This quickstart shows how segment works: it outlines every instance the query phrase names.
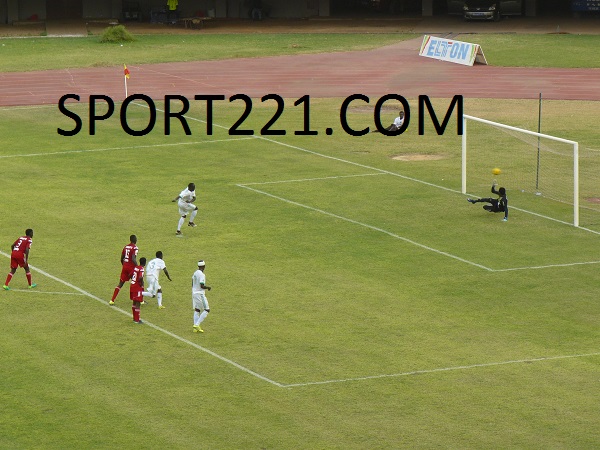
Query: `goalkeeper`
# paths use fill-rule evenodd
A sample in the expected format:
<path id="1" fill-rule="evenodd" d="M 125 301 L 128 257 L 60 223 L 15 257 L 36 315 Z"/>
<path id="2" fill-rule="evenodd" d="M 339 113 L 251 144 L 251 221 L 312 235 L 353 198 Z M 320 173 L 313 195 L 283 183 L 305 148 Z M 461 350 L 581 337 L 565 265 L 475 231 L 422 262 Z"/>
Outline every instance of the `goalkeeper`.
<path id="1" fill-rule="evenodd" d="M 499 212 L 504 212 L 504 216 L 503 221 L 508 221 L 508 202 L 505 189 L 503 186 L 496 190 L 496 183 L 494 182 L 491 189 L 492 193 L 498 196 L 498 198 L 484 198 L 474 199 L 468 198 L 467 201 L 473 204 L 481 202 L 487 204 L 482 207 L 487 211 L 496 213 Z"/>

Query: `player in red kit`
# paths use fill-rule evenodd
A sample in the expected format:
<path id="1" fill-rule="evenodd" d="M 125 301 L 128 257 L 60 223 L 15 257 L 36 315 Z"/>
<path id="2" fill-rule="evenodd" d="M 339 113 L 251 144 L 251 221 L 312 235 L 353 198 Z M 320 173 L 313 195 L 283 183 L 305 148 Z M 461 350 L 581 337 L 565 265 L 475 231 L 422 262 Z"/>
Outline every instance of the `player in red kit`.
<path id="1" fill-rule="evenodd" d="M 140 319 L 140 308 L 143 301 L 143 297 L 155 297 L 149 292 L 144 292 L 144 274 L 146 262 L 146 258 L 142 257 L 140 260 L 140 264 L 135 266 L 133 270 L 130 282 L 130 298 L 133 303 L 132 307 L 133 321 L 138 324 L 144 323 Z"/>
<path id="2" fill-rule="evenodd" d="M 27 229 L 24 236 L 20 237 L 12 244 L 11 249 L 12 250 L 11 254 L 10 271 L 3 286 L 3 290 L 9 290 L 8 286 L 12 278 L 18 267 L 23 267 L 26 273 L 29 288 L 33 288 L 37 285 L 32 283 L 31 272 L 28 263 L 29 255 L 29 251 L 32 243 L 33 231 L 32 229 Z"/>
<path id="3" fill-rule="evenodd" d="M 137 239 L 136 235 L 130 235 L 130 243 L 123 248 L 121 258 L 122 269 L 119 283 L 115 289 L 109 305 L 114 305 L 116 297 L 117 297 L 124 283 L 131 279 L 134 269 L 137 265 L 137 253 L 138 255 Z"/>

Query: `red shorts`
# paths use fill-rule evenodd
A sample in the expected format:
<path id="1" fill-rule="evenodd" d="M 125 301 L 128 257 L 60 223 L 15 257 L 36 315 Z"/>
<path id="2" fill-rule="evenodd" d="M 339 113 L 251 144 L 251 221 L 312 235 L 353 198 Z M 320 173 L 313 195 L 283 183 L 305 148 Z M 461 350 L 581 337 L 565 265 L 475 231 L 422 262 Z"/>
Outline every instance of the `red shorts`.
<path id="1" fill-rule="evenodd" d="M 27 264 L 23 256 L 18 256 L 16 257 L 11 255 L 11 261 L 10 265 L 11 269 L 16 269 L 19 267 L 23 267 L 27 266 Z"/>
<path id="2" fill-rule="evenodd" d="M 134 266 L 127 265 L 123 265 L 120 277 L 120 281 L 124 283 L 130 280 L 133 274 Z"/>
<path id="3" fill-rule="evenodd" d="M 136 285 L 132 285 L 130 288 L 130 299 L 135 302 L 140 302 L 140 304 L 143 300 L 142 291 L 143 293 L 143 288 L 140 287 Z"/>

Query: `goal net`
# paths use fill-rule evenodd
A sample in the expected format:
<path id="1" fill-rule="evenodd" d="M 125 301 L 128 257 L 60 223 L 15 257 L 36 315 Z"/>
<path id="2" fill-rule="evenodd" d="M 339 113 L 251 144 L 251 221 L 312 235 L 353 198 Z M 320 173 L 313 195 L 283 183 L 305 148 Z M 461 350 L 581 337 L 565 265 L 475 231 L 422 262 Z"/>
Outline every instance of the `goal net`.
<path id="1" fill-rule="evenodd" d="M 491 196 L 490 188 L 493 181 L 506 188 L 510 205 L 545 217 L 579 226 L 600 226 L 600 152 L 587 149 L 581 150 L 577 142 L 506 125 L 463 114 L 462 159 L 462 192 L 482 197 Z M 492 169 L 497 167 L 502 170 L 501 174 L 492 176 Z"/>

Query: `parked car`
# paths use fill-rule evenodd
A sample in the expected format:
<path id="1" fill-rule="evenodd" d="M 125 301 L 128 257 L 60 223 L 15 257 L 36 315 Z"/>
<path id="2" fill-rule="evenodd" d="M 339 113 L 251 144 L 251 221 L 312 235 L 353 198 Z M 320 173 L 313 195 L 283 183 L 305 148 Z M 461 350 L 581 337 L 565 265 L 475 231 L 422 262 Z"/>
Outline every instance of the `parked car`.
<path id="1" fill-rule="evenodd" d="M 500 6 L 498 0 L 466 0 L 463 7 L 463 11 L 465 20 L 500 20 Z"/>
<path id="2" fill-rule="evenodd" d="M 449 14 L 461 15 L 468 20 L 472 19 L 495 20 L 499 20 L 501 16 L 516 15 L 521 15 L 523 9 L 522 0 L 447 0 L 447 8 Z"/>

